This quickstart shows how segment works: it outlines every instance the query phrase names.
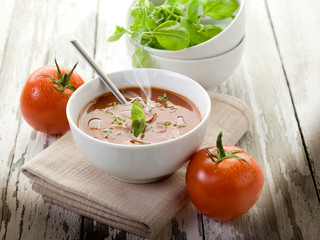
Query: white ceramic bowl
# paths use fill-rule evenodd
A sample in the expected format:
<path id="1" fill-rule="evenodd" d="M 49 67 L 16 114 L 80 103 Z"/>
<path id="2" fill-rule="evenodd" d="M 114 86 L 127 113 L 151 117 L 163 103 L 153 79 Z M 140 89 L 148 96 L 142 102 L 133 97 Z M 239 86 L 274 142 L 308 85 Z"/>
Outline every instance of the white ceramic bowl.
<path id="1" fill-rule="evenodd" d="M 235 17 L 231 22 L 231 19 L 219 20 L 206 20 L 206 23 L 212 23 L 222 28 L 224 30 L 214 37 L 205 42 L 198 45 L 187 48 L 179 51 L 161 50 L 148 47 L 145 48 L 146 51 L 154 55 L 166 58 L 181 59 L 194 59 L 207 58 L 219 55 L 229 51 L 239 44 L 245 33 L 246 23 L 245 0 L 238 0 L 239 6 L 235 13 Z M 127 22 L 128 26 L 132 22 L 130 14 L 130 10 L 126 18 L 128 18 Z M 127 36 L 127 41 L 130 41 L 132 45 L 134 45 L 130 38 Z"/>
<path id="2" fill-rule="evenodd" d="M 236 69 L 240 62 L 242 57 L 245 45 L 245 35 L 240 43 L 236 47 L 229 51 L 223 54 L 214 57 L 208 58 L 199 59 L 191 60 L 184 60 L 165 58 L 154 55 L 150 55 L 151 59 L 150 59 L 152 66 L 159 69 L 163 69 L 177 72 L 185 75 L 191 78 L 196 81 L 206 89 L 211 88 L 221 83 L 230 77 Z"/>
<path id="3" fill-rule="evenodd" d="M 211 101 L 206 91 L 197 83 L 191 79 L 180 74 L 162 70 L 154 69 L 133 69 L 107 74 L 118 88 L 123 88 L 132 86 L 145 85 L 149 84 L 152 86 L 170 90 L 189 98 L 197 107 L 201 115 L 202 120 L 196 127 L 186 134 L 174 139 L 164 142 L 147 145 L 125 145 L 108 143 L 94 138 L 86 134 L 77 127 L 77 119 L 82 108 L 91 100 L 109 91 L 105 85 L 97 78 L 87 82 L 74 92 L 67 104 L 67 116 L 75 144 L 86 159 L 99 169 L 112 176 L 123 181 L 137 183 L 145 183 L 155 181 L 165 177 L 171 174 L 178 169 L 187 161 L 191 154 L 199 148 L 203 140 L 211 107 Z"/>

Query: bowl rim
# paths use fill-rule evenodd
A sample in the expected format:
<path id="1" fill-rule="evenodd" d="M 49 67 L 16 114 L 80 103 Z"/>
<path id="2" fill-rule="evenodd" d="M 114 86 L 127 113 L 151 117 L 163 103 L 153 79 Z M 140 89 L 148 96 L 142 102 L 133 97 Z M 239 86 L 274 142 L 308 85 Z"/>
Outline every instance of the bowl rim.
<path id="1" fill-rule="evenodd" d="M 206 90 L 198 83 L 192 79 L 182 74 L 171 71 L 159 69 L 149 68 L 141 68 L 137 69 L 129 69 L 117 71 L 107 74 L 110 75 L 124 73 L 126 72 L 139 71 L 162 72 L 164 74 L 168 74 L 185 79 L 188 81 L 193 82 L 200 90 L 203 94 L 204 97 L 208 103 L 208 107 L 207 107 L 201 120 L 195 127 L 188 132 L 183 135 L 176 138 L 167 140 L 162 142 L 154 143 L 146 145 L 128 145 L 112 143 L 100 140 L 93 137 L 85 133 L 77 126 L 76 122 L 72 119 L 70 111 L 71 105 L 75 98 L 76 98 L 80 91 L 75 91 L 71 96 L 68 101 L 66 111 L 68 121 L 71 126 L 80 134 L 84 137 L 89 139 L 94 142 L 98 144 L 106 144 L 107 146 L 111 146 L 116 148 L 127 149 L 132 149 L 136 148 L 141 149 L 146 149 L 155 148 L 159 146 L 164 145 L 171 144 L 180 140 L 192 134 L 198 130 L 201 126 L 207 122 L 211 112 L 211 100 Z M 77 90 L 83 89 L 91 85 L 96 81 L 101 81 L 98 76 L 82 84 Z M 183 95 L 185 97 L 190 101 L 192 101 L 188 97 Z M 194 103 L 198 109 L 198 107 L 194 102 Z M 109 90 L 105 93 L 110 92 Z M 85 106 L 83 105 L 81 109 Z M 73 136 L 72 129 L 71 131 Z"/>
<path id="2" fill-rule="evenodd" d="M 166 52 L 171 53 L 178 53 L 176 54 L 182 53 L 188 51 L 192 50 L 190 49 L 195 49 L 201 47 L 211 41 L 221 38 L 224 32 L 228 31 L 228 30 L 239 18 L 240 14 L 243 14 L 245 5 L 245 0 L 237 0 L 237 1 L 239 4 L 239 10 L 236 15 L 232 22 L 224 29 L 220 33 L 204 42 L 184 49 L 175 51 L 171 50 L 159 49 L 153 48 L 146 46 L 143 48 L 146 49 L 149 54 L 152 54 L 158 56 L 156 53 L 161 52 L 161 54 L 165 54 Z M 130 16 L 130 11 L 132 7 L 135 3 L 137 1 L 133 0 L 135 1 L 130 5 L 130 7 L 128 11 L 127 17 L 128 19 L 131 15 Z M 132 39 L 128 36 L 126 35 L 124 36 L 127 36 L 130 41 L 132 41 Z M 220 53 L 219 55 L 215 55 L 217 56 L 221 55 Z M 135 45 L 133 42 L 132 43 Z"/>
<path id="3" fill-rule="evenodd" d="M 244 34 L 239 43 L 234 47 L 226 52 L 222 53 L 221 54 L 210 57 L 201 58 L 189 59 L 182 59 L 165 57 L 154 54 L 153 54 L 150 52 L 147 53 L 149 54 L 156 59 L 159 58 L 157 59 L 165 60 L 173 62 L 182 62 L 186 63 L 197 62 L 205 61 L 219 58 L 231 53 L 236 50 L 242 45 L 245 43 L 246 35 L 247 34 Z"/>

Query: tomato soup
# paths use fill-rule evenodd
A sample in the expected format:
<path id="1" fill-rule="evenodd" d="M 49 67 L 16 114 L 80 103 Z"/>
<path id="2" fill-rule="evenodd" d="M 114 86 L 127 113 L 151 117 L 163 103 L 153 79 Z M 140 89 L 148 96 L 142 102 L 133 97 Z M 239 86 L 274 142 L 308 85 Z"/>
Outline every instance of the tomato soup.
<path id="1" fill-rule="evenodd" d="M 159 88 L 143 89 L 136 87 L 129 87 L 131 88 L 120 89 L 120 91 L 130 104 L 124 105 L 119 103 L 112 93 L 105 94 L 91 101 L 82 109 L 77 122 L 79 128 L 87 134 L 95 138 L 112 143 L 133 145 L 131 144 L 149 144 L 161 142 L 176 138 L 187 133 L 201 122 L 201 117 L 199 112 L 193 102 L 183 96 L 173 92 Z M 132 115 L 134 102 L 139 104 L 142 114 L 144 113 L 143 125 L 138 125 L 141 131 L 138 136 L 134 136 L 134 129 L 137 125 L 133 124 Z M 148 94 L 152 97 L 147 97 Z"/>

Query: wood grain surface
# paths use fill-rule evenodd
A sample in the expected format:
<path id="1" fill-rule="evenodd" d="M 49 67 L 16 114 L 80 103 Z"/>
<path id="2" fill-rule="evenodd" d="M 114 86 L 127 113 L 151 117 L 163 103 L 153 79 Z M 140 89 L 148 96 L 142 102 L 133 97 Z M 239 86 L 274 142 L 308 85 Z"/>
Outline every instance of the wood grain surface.
<path id="1" fill-rule="evenodd" d="M 266 180 L 260 199 L 250 211 L 237 219 L 227 222 L 216 222 L 200 214 L 191 203 L 175 216 L 158 235 L 157 239 L 186 239 L 190 240 L 205 239 L 319 239 L 320 233 L 320 96 L 320 23 L 319 19 L 320 1 L 314 0 L 257 0 L 246 1 L 247 17 L 246 48 L 241 62 L 235 73 L 224 83 L 210 90 L 225 93 L 239 98 L 250 107 L 254 115 L 254 124 L 238 144 L 249 152 L 262 165 Z M 94 76 L 92 71 L 74 50 L 69 41 L 74 38 L 78 38 L 107 73 L 130 67 L 125 63 L 120 61 L 118 43 L 109 43 L 105 40 L 113 33 L 116 24 L 123 25 L 126 12 L 130 5 L 130 0 L 115 1 L 107 0 L 51 0 L 45 1 L 27 0 L 0 0 L 0 6 L 0 195 L 0 239 L 125 239 L 136 240 L 143 239 L 138 236 L 110 227 L 57 206 L 45 203 L 39 195 L 32 191 L 31 186 L 27 178 L 20 173 L 20 169 L 23 164 L 58 139 L 61 135 L 51 136 L 37 132 L 27 125 L 20 114 L 19 103 L 20 92 L 29 74 L 37 68 L 47 64 L 53 64 L 55 57 L 60 64 L 71 66 L 79 60 L 78 72 L 88 81 Z"/>

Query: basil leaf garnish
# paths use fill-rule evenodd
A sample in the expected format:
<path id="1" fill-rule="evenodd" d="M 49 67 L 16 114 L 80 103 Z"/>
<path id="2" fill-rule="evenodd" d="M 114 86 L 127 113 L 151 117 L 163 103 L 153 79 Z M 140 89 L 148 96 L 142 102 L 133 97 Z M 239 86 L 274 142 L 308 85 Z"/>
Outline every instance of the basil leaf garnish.
<path id="1" fill-rule="evenodd" d="M 138 137 L 144 130 L 145 128 L 145 114 L 141 106 L 136 102 L 134 102 L 131 111 L 131 118 L 132 120 L 131 129 L 134 136 L 134 137 Z"/>

